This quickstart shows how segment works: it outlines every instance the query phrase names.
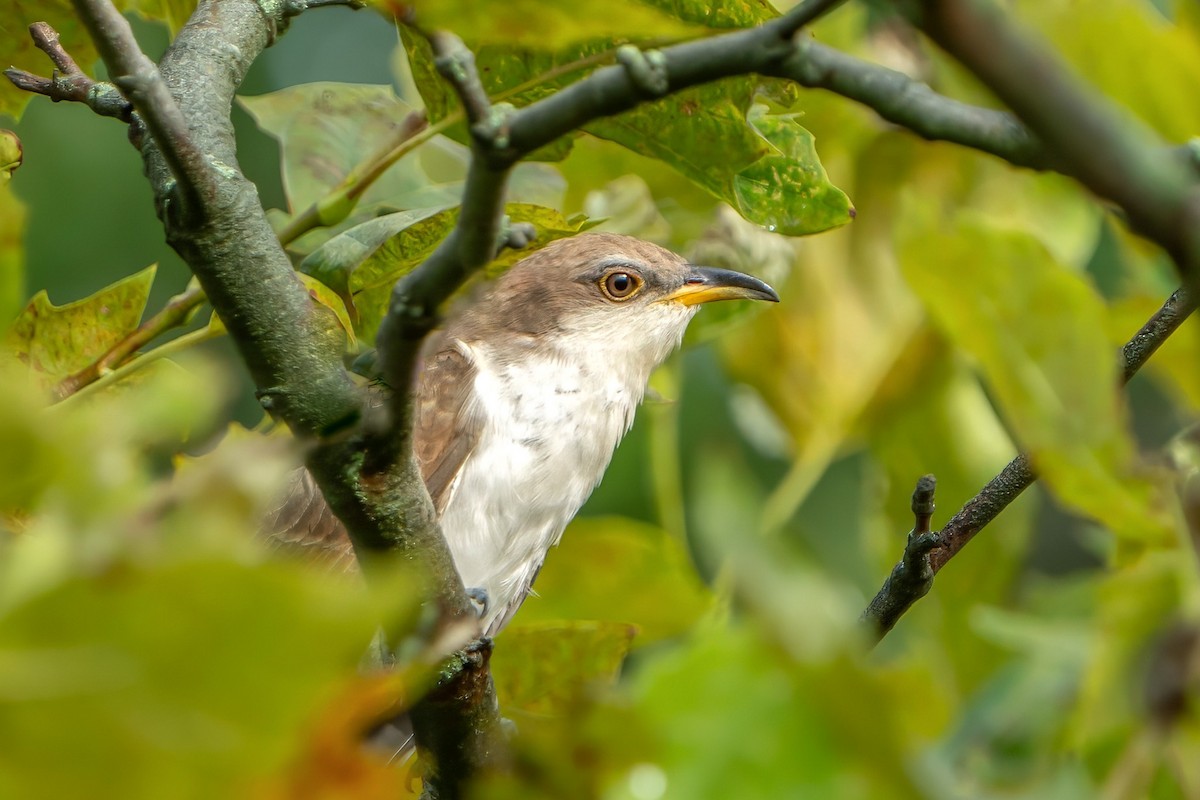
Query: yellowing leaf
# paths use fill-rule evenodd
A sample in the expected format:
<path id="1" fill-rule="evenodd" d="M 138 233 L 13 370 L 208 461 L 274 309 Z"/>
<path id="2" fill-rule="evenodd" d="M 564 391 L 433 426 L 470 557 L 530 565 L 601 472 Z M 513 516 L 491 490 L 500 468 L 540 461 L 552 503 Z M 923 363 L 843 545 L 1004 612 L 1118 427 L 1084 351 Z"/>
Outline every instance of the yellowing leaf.
<path id="1" fill-rule="evenodd" d="M 17 314 L 24 291 L 24 257 L 23 234 L 26 209 L 6 185 L 0 185 L 0 331 L 4 331 Z"/>
<path id="2" fill-rule="evenodd" d="M 142 316 L 156 269 L 153 265 L 103 289 L 90 297 L 60 306 L 53 306 L 44 290 L 38 293 L 14 323 L 3 342 L 5 349 L 26 365 L 35 384 L 43 388 L 49 388 L 65 377 L 85 367 L 136 328 Z"/>
<path id="3" fill-rule="evenodd" d="M 347 346 L 352 350 L 357 350 L 357 341 L 352 323 L 342 298 L 330 287 L 313 277 L 303 273 L 298 273 L 298 276 L 304 284 L 310 295 L 316 302 L 332 311 L 335 315 L 347 338 Z"/>
<path id="4" fill-rule="evenodd" d="M 515 619 L 518 624 L 564 620 L 601 620 L 635 625 L 639 631 L 638 645 L 686 632 L 712 605 L 714 599 L 697 574 L 681 544 L 659 528 L 619 517 L 576 519 L 565 533 L 560 545 L 549 553 L 535 587 L 537 594 L 527 599 Z"/>
<path id="5" fill-rule="evenodd" d="M 21 165 L 23 157 L 23 148 L 20 140 L 14 132 L 6 129 L 0 129 L 0 186 L 5 185 L 11 178 L 14 171 Z"/>
<path id="6" fill-rule="evenodd" d="M 978 362 L 1021 446 L 1030 452 L 1038 472 L 1063 503 L 1128 538 L 1164 540 L 1171 536 L 1174 522 L 1167 493 L 1152 481 L 1135 476 L 1135 452 L 1127 432 L 1120 398 L 1117 354 L 1107 340 L 1104 303 L 1082 277 L 1059 266 L 1041 244 L 1026 234 L 999 231 L 961 219 L 953 233 L 913 235 L 901 247 L 901 261 L 908 280 L 939 327 Z"/>
<path id="7" fill-rule="evenodd" d="M 505 630 L 499 639 L 491 661 L 498 695 L 503 711 L 519 710 L 524 713 L 543 714 L 568 711 L 592 689 L 613 685 L 628 651 L 636 630 L 633 626 L 611 622 L 585 621 L 565 621 L 513 626 Z"/>

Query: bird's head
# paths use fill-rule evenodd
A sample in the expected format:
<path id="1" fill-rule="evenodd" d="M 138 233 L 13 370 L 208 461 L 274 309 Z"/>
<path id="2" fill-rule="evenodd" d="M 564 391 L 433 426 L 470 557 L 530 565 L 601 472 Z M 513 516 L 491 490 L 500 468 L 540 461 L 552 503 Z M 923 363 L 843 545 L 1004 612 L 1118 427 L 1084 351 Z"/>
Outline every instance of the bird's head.
<path id="1" fill-rule="evenodd" d="M 628 236 L 606 233 L 588 233 L 551 243 L 513 266 L 497 283 L 485 302 L 492 322 L 519 336 L 541 338 L 599 353 L 626 355 L 645 365 L 647 374 L 677 346 L 688 324 L 701 304 L 721 300 L 748 299 L 778 302 L 778 296 L 772 288 L 757 278 L 733 271 L 693 265 L 672 252 L 651 243 Z"/>

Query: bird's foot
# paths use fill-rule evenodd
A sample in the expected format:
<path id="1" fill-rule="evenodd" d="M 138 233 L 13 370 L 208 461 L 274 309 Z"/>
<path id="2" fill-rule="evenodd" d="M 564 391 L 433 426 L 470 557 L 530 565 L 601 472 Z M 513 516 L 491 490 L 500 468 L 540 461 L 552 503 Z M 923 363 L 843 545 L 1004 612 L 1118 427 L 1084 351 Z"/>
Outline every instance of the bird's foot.
<path id="1" fill-rule="evenodd" d="M 485 616 L 489 607 L 489 596 L 487 590 L 481 587 L 471 587 L 466 589 L 466 595 L 472 602 L 476 606 L 478 615 L 481 618 Z"/>

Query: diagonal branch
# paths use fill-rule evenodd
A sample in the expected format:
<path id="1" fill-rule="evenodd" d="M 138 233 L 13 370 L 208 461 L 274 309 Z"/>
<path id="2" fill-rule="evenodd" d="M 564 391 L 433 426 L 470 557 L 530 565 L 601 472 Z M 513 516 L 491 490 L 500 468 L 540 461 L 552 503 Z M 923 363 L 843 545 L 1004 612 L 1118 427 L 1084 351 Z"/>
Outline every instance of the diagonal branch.
<path id="1" fill-rule="evenodd" d="M 881 640 L 911 606 L 928 592 L 935 575 L 975 536 L 1037 479 L 1027 454 L 1020 454 L 1013 460 L 935 534 L 928 536 L 910 536 L 903 557 L 863 614 L 861 620 L 868 627 L 873 643 Z M 1167 339 L 1197 308 L 1197 302 L 1182 289 L 1176 291 L 1122 348 L 1122 382 L 1127 383 Z"/>

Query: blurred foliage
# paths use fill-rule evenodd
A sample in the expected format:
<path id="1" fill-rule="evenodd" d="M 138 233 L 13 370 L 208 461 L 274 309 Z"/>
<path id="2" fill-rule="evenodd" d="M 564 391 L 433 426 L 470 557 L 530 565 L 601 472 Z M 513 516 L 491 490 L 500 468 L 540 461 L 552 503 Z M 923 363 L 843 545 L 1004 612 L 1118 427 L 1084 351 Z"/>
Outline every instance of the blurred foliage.
<path id="1" fill-rule="evenodd" d="M 743 78 L 646 106 L 548 147 L 516 171 L 508 216 L 538 225 L 541 243 L 593 226 L 670 245 L 696 262 L 752 271 L 780 288 L 779 307 L 721 304 L 696 318 L 683 353 L 654 375 L 651 397 L 592 500 L 548 558 L 534 595 L 497 641 L 493 670 L 504 713 L 516 723 L 514 772 L 481 778 L 478 797 L 1188 798 L 1200 795 L 1200 606 L 1196 434 L 1189 426 L 1163 450 L 1148 432 L 1190 425 L 1200 409 L 1200 325 L 1186 323 L 1131 385 L 1133 403 L 1118 389 L 1116 351 L 1174 289 L 1170 263 L 1067 180 L 905 134 L 839 97 Z M 366 586 L 271 557 L 254 532 L 298 455 L 285 439 L 228 425 L 241 374 L 231 364 L 183 351 L 53 406 L 47 392 L 129 332 L 179 278 L 146 195 L 131 189 L 139 167 L 116 123 L 40 99 L 16 128 L 27 163 L 0 176 L 0 312 L 4 328 L 0 402 L 0 797 L 397 797 L 413 791 L 408 774 L 357 743 L 362 732 L 427 689 L 436 653 L 424 652 L 418 580 L 402 571 Z M 325 10 L 303 15 L 269 52 L 235 114 L 244 164 L 278 219 L 334 196 L 402 138 L 402 119 L 424 105 L 437 128 L 370 187 L 343 223 L 309 233 L 290 248 L 312 296 L 339 315 L 352 355 L 369 346 L 389 283 L 419 263 L 454 222 L 467 158 L 454 105 L 419 47 L 390 52 L 397 33 L 377 16 Z M 658 0 L 595 8 L 547 1 L 524 13 L 473 2 L 417 3 L 477 44 L 489 91 L 520 106 L 611 62 L 620 41 L 669 41 L 774 16 L 765 2 Z M 1009 5 L 1090 82 L 1172 142 L 1196 135 L 1200 114 L 1190 87 L 1200 75 L 1200 14 L 1182 0 L 1023 0 Z M 1047 479 L 982 532 L 874 653 L 864 655 L 855 619 L 901 552 L 914 479 L 937 474 L 940 524 L 1021 449 L 1029 449 Z M 848 3 L 813 30 L 819 41 L 911 74 L 962 100 L 992 103 L 976 82 L 878 9 Z M 46 75 L 46 60 L 16 33 L 35 16 L 28 3 L 0 2 L 6 61 Z M 359 666 L 377 627 L 413 641 L 395 674 L 372 673 Z M 64 1 L 37 6 L 86 69 L 94 59 Z M 124 7 L 177 28 L 189 3 L 134 2 Z M 373 73 L 346 73 L 348 48 L 380 41 Z M 14 114 L 28 99 L 1 88 L 0 111 Z M 13 137 L 0 131 L 0 164 L 13 164 Z M 138 33 L 161 48 L 163 33 L 139 24 Z"/>

